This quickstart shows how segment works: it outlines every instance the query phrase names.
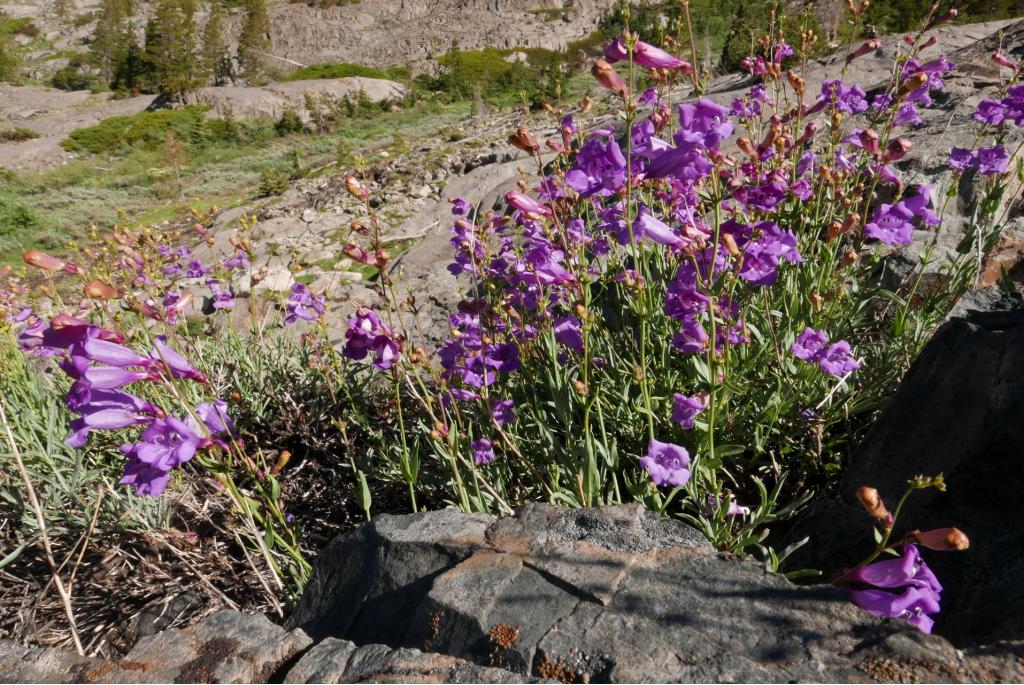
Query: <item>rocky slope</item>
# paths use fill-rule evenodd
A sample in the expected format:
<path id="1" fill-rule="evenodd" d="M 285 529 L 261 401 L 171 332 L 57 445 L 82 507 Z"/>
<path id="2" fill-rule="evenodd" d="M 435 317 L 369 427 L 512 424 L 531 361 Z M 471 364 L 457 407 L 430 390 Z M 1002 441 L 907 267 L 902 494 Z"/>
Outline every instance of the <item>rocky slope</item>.
<path id="1" fill-rule="evenodd" d="M 460 284 L 448 273 L 450 213 L 449 197 L 462 196 L 484 209 L 501 209 L 502 196 L 521 180 L 530 182 L 533 163 L 503 139 L 520 124 L 528 126 L 540 140 L 557 134 L 557 117 L 512 112 L 504 115 L 481 115 L 463 123 L 464 138 L 455 144 L 436 139 L 422 140 L 408 156 L 376 160 L 368 172 L 368 183 L 391 241 L 416 240 L 395 264 L 396 274 L 401 273 L 400 292 L 416 292 L 428 338 L 442 333 L 447 312 L 460 298 Z M 375 295 L 340 251 L 350 221 L 364 216 L 361 208 L 344 190 L 344 173 L 297 181 L 282 198 L 218 215 L 213 229 L 221 246 L 226 247 L 241 215 L 255 212 L 258 220 L 251 236 L 258 245 L 275 245 L 273 251 L 258 255 L 253 267 L 266 266 L 277 278 L 268 282 L 285 291 L 297 276 L 312 281 L 314 290 L 327 292 L 334 310 L 327 319 L 340 335 L 346 315 L 358 304 L 377 304 Z M 945 163 L 951 146 L 972 147 L 977 125 L 969 118 L 978 102 L 996 92 L 999 81 L 989 56 L 1000 42 L 1017 60 L 1024 56 L 1024 20 L 941 27 L 933 32 L 938 42 L 923 52 L 923 60 L 948 54 L 957 67 L 933 107 L 921 110 L 923 125 L 903 131 L 915 148 L 897 165 L 909 182 L 931 184 L 935 198 L 943 198 L 953 177 Z M 936 264 L 953 250 L 962 237 L 963 224 L 978 178 L 965 174 L 947 207 L 943 224 L 936 232 L 915 231 L 915 244 L 890 259 L 894 288 L 930 242 L 937 242 Z M 850 64 L 845 81 L 860 84 L 869 91 L 888 79 L 899 36 L 886 37 L 877 51 Z M 1019 210 L 1020 185 L 1012 185 L 1004 199 L 1009 215 L 1007 251 L 996 258 L 1011 257 L 1010 270 L 1019 258 L 1013 246 L 1024 240 L 1024 218 Z M 809 93 L 817 93 L 824 81 L 840 78 L 845 63 L 842 54 L 811 63 L 805 73 Z M 710 88 L 711 98 L 726 104 L 746 93 L 754 82 L 737 74 L 718 79 Z M 614 124 L 614 102 L 601 94 L 591 114 L 576 119 L 586 129 Z M 1010 150 L 1024 138 L 1021 129 L 1014 127 L 1007 145 Z M 688 88 L 670 95 L 677 102 L 690 96 Z"/>

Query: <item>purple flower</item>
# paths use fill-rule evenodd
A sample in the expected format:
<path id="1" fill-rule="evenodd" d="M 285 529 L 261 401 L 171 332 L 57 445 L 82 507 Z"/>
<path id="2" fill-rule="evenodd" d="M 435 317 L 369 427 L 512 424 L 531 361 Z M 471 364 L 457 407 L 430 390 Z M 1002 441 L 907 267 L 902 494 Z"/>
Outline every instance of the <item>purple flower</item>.
<path id="1" fill-rule="evenodd" d="M 962 172 L 975 164 L 975 160 L 974 155 L 971 150 L 964 148 L 952 147 L 947 163 L 948 166 L 955 171 Z"/>
<path id="2" fill-rule="evenodd" d="M 689 469 L 690 463 L 689 454 L 684 447 L 670 443 L 665 443 L 651 438 L 646 455 L 640 459 L 640 465 L 648 471 L 654 483 L 659 486 L 666 486 L 681 487 L 689 481 L 691 474 Z"/>
<path id="3" fill-rule="evenodd" d="M 691 142 L 666 150 L 657 155 L 647 168 L 645 174 L 647 178 L 662 178 L 670 176 L 687 181 L 696 181 L 706 176 L 714 166 L 699 147 Z"/>
<path id="4" fill-rule="evenodd" d="M 286 309 L 287 313 L 284 321 L 285 325 L 293 324 L 298 320 L 315 321 L 324 313 L 325 295 L 313 295 L 305 285 L 297 282 L 292 286 L 290 295 L 287 300 Z"/>
<path id="5" fill-rule="evenodd" d="M 234 305 L 234 296 L 230 289 L 221 289 L 214 281 L 210 286 L 213 297 L 213 309 L 231 309 Z"/>
<path id="6" fill-rule="evenodd" d="M 634 44 L 633 59 L 636 64 L 645 68 L 666 69 L 683 68 L 684 73 L 693 68 L 685 61 L 672 55 L 661 49 L 639 40 Z M 628 59 L 629 53 L 625 42 L 622 37 L 618 37 L 607 45 L 604 51 L 604 57 L 610 63 Z"/>
<path id="7" fill-rule="evenodd" d="M 152 360 L 167 370 L 173 378 L 186 378 L 204 384 L 208 382 L 205 376 L 194 368 L 184 357 L 166 345 L 166 337 L 159 337 L 154 340 L 154 345 L 150 353 Z"/>
<path id="8" fill-rule="evenodd" d="M 688 430 L 694 428 L 694 419 L 705 409 L 707 402 L 707 396 L 703 395 L 687 396 L 676 392 L 673 396 L 673 403 L 672 420 L 680 424 L 683 429 Z"/>
<path id="9" fill-rule="evenodd" d="M 553 328 L 554 335 L 556 342 L 562 345 L 578 352 L 582 352 L 584 348 L 581 325 L 579 319 L 575 316 L 564 316 L 555 320 Z"/>
<path id="10" fill-rule="evenodd" d="M 836 110 L 848 113 L 857 113 L 864 112 L 868 107 L 864 90 L 858 85 L 847 86 L 839 80 L 825 82 L 822 86 L 819 102 L 832 105 Z"/>
<path id="11" fill-rule="evenodd" d="M 728 498 L 729 504 L 725 516 L 743 516 L 748 515 L 752 512 L 749 507 L 739 505 L 731 496 Z M 707 510 L 712 514 L 716 513 L 721 506 L 719 498 L 709 493 L 707 497 Z"/>
<path id="12" fill-rule="evenodd" d="M 244 270 L 250 268 L 250 262 L 246 252 L 240 249 L 239 249 L 233 257 L 223 262 L 223 267 L 230 269 Z"/>
<path id="13" fill-rule="evenodd" d="M 893 123 L 897 126 L 904 125 L 919 125 L 925 123 L 919 115 L 913 103 L 908 103 L 899 108 Z"/>
<path id="14" fill-rule="evenodd" d="M 467 216 L 472 210 L 472 206 L 468 201 L 461 197 L 456 197 L 449 200 L 452 205 L 452 214 L 456 216 Z"/>
<path id="15" fill-rule="evenodd" d="M 186 423 L 172 416 L 154 420 L 142 434 L 139 441 L 135 443 L 122 445 L 121 450 L 131 461 L 138 461 L 163 471 L 169 471 L 192 459 L 198 448 L 206 442 L 206 438 L 198 434 Z"/>
<path id="16" fill-rule="evenodd" d="M 191 278 L 200 278 L 206 275 L 210 270 L 205 266 L 201 260 L 193 259 L 188 264 L 187 276 Z"/>
<path id="17" fill-rule="evenodd" d="M 195 407 L 195 414 L 203 422 L 212 435 L 219 435 L 224 434 L 233 435 L 235 431 L 233 423 L 228 413 L 227 403 L 217 398 L 213 403 L 204 402 Z M 188 417 L 190 426 L 198 433 L 199 429 L 192 417 Z"/>
<path id="18" fill-rule="evenodd" d="M 996 126 L 1006 119 L 1007 109 L 1003 102 L 989 99 L 984 99 L 978 106 L 972 116 L 975 121 L 993 126 Z"/>
<path id="19" fill-rule="evenodd" d="M 840 378 L 860 368 L 860 364 L 851 354 L 851 349 L 848 341 L 842 340 L 831 345 L 822 351 L 817 361 L 819 368 L 824 372 Z"/>
<path id="20" fill-rule="evenodd" d="M 584 197 L 610 195 L 624 186 L 626 177 L 626 160 L 619 145 L 613 137 L 590 134 L 577 155 L 573 168 L 565 175 L 565 181 L 568 186 Z"/>
<path id="21" fill-rule="evenodd" d="M 152 417 L 126 407 L 96 405 L 95 407 L 83 406 L 81 416 L 69 422 L 70 434 L 65 443 L 70 447 L 81 448 L 87 443 L 91 430 L 114 430 L 147 423 L 152 420 Z"/>
<path id="22" fill-rule="evenodd" d="M 152 365 L 152 361 L 119 344 L 95 338 L 90 337 L 75 345 L 71 352 L 72 356 L 82 356 L 91 361 L 116 367 L 139 366 L 147 367 Z"/>
<path id="23" fill-rule="evenodd" d="M 746 244 L 739 276 L 745 280 L 756 285 L 771 285 L 778 279 L 777 268 L 782 260 L 792 263 L 801 263 L 803 260 L 797 248 L 797 238 L 792 232 L 781 229 L 777 224 L 770 222 L 761 222 L 754 227 L 759 231 L 758 237 Z"/>
<path id="24" fill-rule="evenodd" d="M 789 348 L 792 354 L 805 362 L 817 364 L 821 371 L 837 377 L 842 377 L 860 368 L 860 364 L 852 355 L 849 343 L 842 340 L 829 345 L 828 337 L 824 332 L 807 327 L 797 338 L 795 343 Z"/>
<path id="25" fill-rule="evenodd" d="M 1001 174 L 1006 172 L 1008 168 L 1009 156 L 1002 144 L 986 148 L 980 148 L 976 154 L 977 166 L 979 173 L 984 175 L 991 174 Z"/>
<path id="26" fill-rule="evenodd" d="M 475 465 L 482 465 L 492 462 L 496 458 L 491 441 L 485 438 L 482 438 L 472 441 L 471 446 Z"/>
<path id="27" fill-rule="evenodd" d="M 818 357 L 828 342 L 828 335 L 823 331 L 813 329 L 808 327 L 802 333 L 797 336 L 795 343 L 791 346 L 790 350 L 797 358 L 810 363 L 815 363 Z"/>
<path id="28" fill-rule="evenodd" d="M 844 582 L 862 584 L 870 587 L 864 589 L 846 588 L 852 603 L 876 616 L 895 618 L 910 622 L 925 633 L 931 633 L 934 622 L 929 616 L 939 612 L 942 586 L 920 556 L 918 548 L 914 545 L 905 545 L 901 558 L 875 562 L 854 571 Z"/>
<path id="29" fill-rule="evenodd" d="M 390 368 L 400 352 L 400 348 L 394 339 L 390 328 L 383 324 L 378 315 L 368 308 L 360 308 L 348 318 L 348 329 L 346 333 L 346 342 L 343 353 L 346 357 L 356 360 L 360 360 L 366 358 L 370 352 L 374 352 L 374 365 L 381 370 L 386 370 Z"/>
<path id="30" fill-rule="evenodd" d="M 492 401 L 491 406 L 491 415 L 494 421 L 500 425 L 506 425 L 514 422 L 516 417 L 515 410 L 515 404 L 513 400 L 500 400 Z"/>
<path id="31" fill-rule="evenodd" d="M 647 238 L 656 243 L 667 246 L 681 246 L 685 242 L 668 225 L 654 217 L 650 210 L 642 205 L 638 205 L 638 217 L 634 222 L 633 231 L 634 239 L 638 241 Z"/>
<path id="32" fill-rule="evenodd" d="M 159 469 L 143 462 L 136 460 L 129 460 L 125 466 L 122 478 L 118 482 L 133 486 L 137 495 L 144 496 L 159 496 L 165 491 L 170 479 L 170 473 Z"/>
<path id="33" fill-rule="evenodd" d="M 894 204 L 882 204 L 870 220 L 865 226 L 864 233 L 866 237 L 876 239 L 883 243 L 891 245 L 906 245 L 911 243 L 914 226 L 911 221 L 914 217 L 913 213 L 901 203 Z"/>

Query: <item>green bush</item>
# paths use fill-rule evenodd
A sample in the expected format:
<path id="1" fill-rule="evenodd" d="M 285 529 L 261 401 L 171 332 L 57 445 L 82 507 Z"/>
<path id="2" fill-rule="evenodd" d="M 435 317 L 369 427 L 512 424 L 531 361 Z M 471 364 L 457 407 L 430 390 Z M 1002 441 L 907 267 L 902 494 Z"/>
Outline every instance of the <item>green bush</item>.
<path id="1" fill-rule="evenodd" d="M 360 77 L 400 81 L 407 81 L 411 75 L 408 67 L 391 67 L 380 69 L 352 63 L 320 63 L 307 66 L 289 74 L 285 79 L 289 81 L 316 79 L 332 79 L 352 77 Z"/>
<path id="2" fill-rule="evenodd" d="M 0 142 L 19 142 L 33 139 L 38 137 L 37 133 L 29 129 L 22 127 L 16 127 L 9 129 L 0 129 Z"/>
<path id="3" fill-rule="evenodd" d="M 266 197 L 281 195 L 288 189 L 288 185 L 292 174 L 290 170 L 276 167 L 265 167 L 260 174 L 260 181 L 258 191 L 259 195 Z"/>
<path id="4" fill-rule="evenodd" d="M 20 247 L 22 236 L 36 232 L 41 229 L 41 223 L 35 212 L 28 207 L 13 200 L 0 197 L 0 255 Z"/>
<path id="5" fill-rule="evenodd" d="M 167 109 L 109 118 L 93 126 L 74 131 L 60 145 L 68 151 L 89 152 L 96 154 L 123 152 L 133 147 L 162 143 L 167 132 L 171 131 L 180 139 L 188 139 L 190 132 L 202 118 L 207 108 L 199 104 L 178 109 Z"/>
<path id="6" fill-rule="evenodd" d="M 279 136 L 283 136 L 291 134 L 301 133 L 305 131 L 305 126 L 298 114 L 293 108 L 285 108 L 275 126 L 275 130 Z"/>

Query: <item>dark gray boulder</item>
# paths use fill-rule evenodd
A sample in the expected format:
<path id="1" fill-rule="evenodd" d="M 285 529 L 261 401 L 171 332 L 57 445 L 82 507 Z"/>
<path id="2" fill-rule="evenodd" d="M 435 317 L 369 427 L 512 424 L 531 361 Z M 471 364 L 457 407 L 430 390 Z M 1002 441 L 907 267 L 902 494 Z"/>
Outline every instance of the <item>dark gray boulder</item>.
<path id="1" fill-rule="evenodd" d="M 527 505 L 502 521 L 450 511 L 382 518 L 334 542 L 317 560 L 312 581 L 294 615 L 291 626 L 365 645 L 364 626 L 373 626 L 373 636 L 389 635 L 386 645 L 435 652 L 528 676 L 572 682 L 840 681 L 917 681 L 1001 680 L 1021 671 L 1015 656 L 1005 648 L 986 653 L 984 662 L 958 652 L 942 638 L 924 635 L 903 622 L 877 620 L 847 602 L 842 592 L 828 586 L 798 587 L 754 561 L 718 553 L 692 528 L 633 506 L 574 511 L 545 505 Z M 374 588 L 374 575 L 391 579 Z M 414 580 L 413 568 L 425 573 L 425 580 Z"/>
<path id="2" fill-rule="evenodd" d="M 358 646 L 349 641 L 327 638 L 310 649 L 287 673 L 283 683 L 357 683 L 364 682 L 387 683 L 509 683 L 522 682 L 522 676 L 500 669 L 484 667 L 445 655 L 404 648 L 394 649 L 381 645 L 368 645 Z"/>

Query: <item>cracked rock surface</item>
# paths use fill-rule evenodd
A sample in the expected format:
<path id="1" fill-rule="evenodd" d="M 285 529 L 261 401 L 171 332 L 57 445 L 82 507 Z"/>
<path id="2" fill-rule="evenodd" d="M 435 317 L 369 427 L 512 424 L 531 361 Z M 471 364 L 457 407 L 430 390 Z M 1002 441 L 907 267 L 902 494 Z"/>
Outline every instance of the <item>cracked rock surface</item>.
<path id="1" fill-rule="evenodd" d="M 544 505 L 527 505 L 505 520 L 448 510 L 404 516 L 385 516 L 333 542 L 319 557 L 312 579 L 290 622 L 318 639 L 368 640 L 438 653 L 532 677 L 572 682 L 839 681 L 986 681 L 1011 679 L 1024 674 L 1013 645 L 970 654 L 958 652 L 943 638 L 924 635 L 905 623 L 877 620 L 848 603 L 841 592 L 830 587 L 798 587 L 753 561 L 717 553 L 695 530 L 632 505 L 590 510 L 570 510 Z"/>

